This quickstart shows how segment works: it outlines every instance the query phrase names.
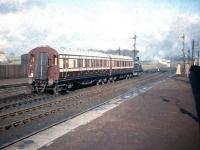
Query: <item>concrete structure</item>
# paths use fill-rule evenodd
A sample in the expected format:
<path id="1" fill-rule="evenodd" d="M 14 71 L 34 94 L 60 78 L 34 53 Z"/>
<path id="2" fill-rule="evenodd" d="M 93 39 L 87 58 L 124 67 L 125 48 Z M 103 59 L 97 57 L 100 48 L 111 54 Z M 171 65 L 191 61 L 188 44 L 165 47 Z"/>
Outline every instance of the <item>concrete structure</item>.
<path id="1" fill-rule="evenodd" d="M 181 75 L 181 66 L 182 65 L 178 64 L 176 70 L 176 75 Z"/>

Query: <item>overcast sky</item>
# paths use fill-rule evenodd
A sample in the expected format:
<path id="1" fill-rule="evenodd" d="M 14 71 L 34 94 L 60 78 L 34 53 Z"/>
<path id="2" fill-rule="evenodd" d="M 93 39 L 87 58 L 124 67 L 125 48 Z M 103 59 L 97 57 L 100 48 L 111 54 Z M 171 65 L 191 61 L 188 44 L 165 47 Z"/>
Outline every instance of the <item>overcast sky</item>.
<path id="1" fill-rule="evenodd" d="M 191 39 L 200 40 L 200 0 L 0 0 L 0 49 L 8 53 L 14 52 L 18 55 L 27 52 L 36 46 L 47 45 L 54 47 L 58 47 L 90 49 L 99 49 L 103 50 L 110 49 L 133 49 L 133 40 L 130 38 L 137 34 L 137 49 L 139 49 L 143 58 L 163 57 L 174 54 L 175 55 L 181 55 L 180 47 L 181 49 L 180 36 L 184 33 L 186 36 L 186 47 L 190 47 Z"/>

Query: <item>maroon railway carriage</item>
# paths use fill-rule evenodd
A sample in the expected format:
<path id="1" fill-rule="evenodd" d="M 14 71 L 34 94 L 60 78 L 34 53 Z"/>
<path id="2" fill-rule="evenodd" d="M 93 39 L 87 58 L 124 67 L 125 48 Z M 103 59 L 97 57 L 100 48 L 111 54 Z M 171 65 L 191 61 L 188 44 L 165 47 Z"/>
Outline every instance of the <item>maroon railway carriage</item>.
<path id="1" fill-rule="evenodd" d="M 45 47 L 39 47 L 35 48 L 29 52 L 28 73 L 29 79 L 29 83 L 32 84 L 33 91 L 35 91 L 38 93 L 42 93 L 49 90 L 53 91 L 56 95 L 60 91 L 66 91 L 75 86 L 93 84 L 91 83 L 101 84 L 105 83 L 122 78 L 131 77 L 133 74 L 133 61 L 132 57 L 115 55 L 106 54 L 98 52 L 81 50 L 68 50 L 62 49 L 56 50 L 47 46 Z"/>

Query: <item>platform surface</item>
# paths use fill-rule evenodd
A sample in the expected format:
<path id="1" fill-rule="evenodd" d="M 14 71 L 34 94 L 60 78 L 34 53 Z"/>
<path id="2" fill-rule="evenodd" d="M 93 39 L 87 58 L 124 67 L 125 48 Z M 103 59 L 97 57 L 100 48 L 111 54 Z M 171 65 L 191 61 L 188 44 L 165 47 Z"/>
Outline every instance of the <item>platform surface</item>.
<path id="1" fill-rule="evenodd" d="M 41 150 L 92 150 L 164 150 L 200 150 L 200 130 L 193 97 L 190 85 L 189 83 L 182 80 L 167 79 L 166 81 L 161 83 L 145 93 L 142 94 L 129 101 L 124 102 L 117 107 L 107 112 L 102 116 L 87 124 L 79 127 L 65 135 L 42 147 Z"/>

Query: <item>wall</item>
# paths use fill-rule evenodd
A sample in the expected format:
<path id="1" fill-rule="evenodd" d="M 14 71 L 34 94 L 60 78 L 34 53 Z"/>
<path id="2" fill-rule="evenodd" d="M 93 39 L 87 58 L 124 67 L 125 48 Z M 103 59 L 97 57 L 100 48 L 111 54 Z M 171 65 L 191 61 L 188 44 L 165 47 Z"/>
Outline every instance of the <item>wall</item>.
<path id="1" fill-rule="evenodd" d="M 26 78 L 27 76 L 27 66 L 25 65 L 0 65 L 0 79 L 4 79 L 19 78 Z"/>

